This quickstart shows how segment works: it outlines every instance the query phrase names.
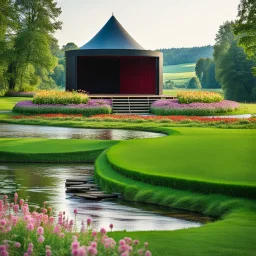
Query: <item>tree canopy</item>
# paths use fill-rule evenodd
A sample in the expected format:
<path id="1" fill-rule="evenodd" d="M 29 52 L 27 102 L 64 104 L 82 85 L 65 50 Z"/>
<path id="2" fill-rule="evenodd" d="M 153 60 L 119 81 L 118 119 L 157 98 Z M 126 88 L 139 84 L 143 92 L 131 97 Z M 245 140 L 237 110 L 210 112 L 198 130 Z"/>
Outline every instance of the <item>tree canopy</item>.
<path id="1" fill-rule="evenodd" d="M 254 0 L 241 0 L 241 1 L 238 8 L 238 18 L 239 18 L 237 22 L 234 30 L 236 34 L 240 35 L 239 40 L 239 45 L 243 47 L 249 59 L 254 60 L 256 61 L 256 1 Z M 253 72 L 256 77 L 256 67 L 254 66 L 253 68 Z"/>
<path id="2" fill-rule="evenodd" d="M 214 59 L 216 66 L 216 78 L 218 82 L 224 90 L 225 98 L 230 100 L 241 101 L 255 101 L 256 99 L 255 91 L 256 85 L 256 78 L 251 74 L 251 69 L 255 64 L 252 60 L 248 60 L 246 55 L 243 49 L 238 44 L 238 37 L 234 33 L 234 29 L 235 25 L 234 22 L 225 22 L 219 29 L 218 33 L 216 36 L 216 43 L 214 47 Z"/>
<path id="3" fill-rule="evenodd" d="M 192 77 L 189 82 L 187 88 L 190 89 L 200 89 L 202 88 L 199 80 L 198 77 Z"/>

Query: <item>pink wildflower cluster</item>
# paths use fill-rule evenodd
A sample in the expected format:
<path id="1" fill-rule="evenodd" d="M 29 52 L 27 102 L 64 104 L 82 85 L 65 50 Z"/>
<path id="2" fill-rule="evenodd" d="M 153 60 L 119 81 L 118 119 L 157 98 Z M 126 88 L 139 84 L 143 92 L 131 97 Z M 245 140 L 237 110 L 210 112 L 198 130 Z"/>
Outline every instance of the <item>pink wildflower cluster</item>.
<path id="1" fill-rule="evenodd" d="M 138 255 L 151 256 L 151 252 L 148 249 L 148 245 L 146 242 L 143 247 L 139 248 L 140 241 L 126 237 L 120 240 L 118 245 L 114 239 L 107 236 L 107 229 L 101 228 L 99 232 L 93 229 L 93 220 L 89 217 L 86 221 L 82 221 L 80 233 L 76 231 L 76 215 L 79 213 L 77 209 L 74 210 L 74 219 L 70 219 L 63 211 L 59 212 L 56 218 L 52 214 L 52 209 L 46 206 L 46 201 L 43 207 L 39 212 L 35 211 L 30 212 L 29 205 L 22 199 L 18 200 L 18 194 L 14 193 L 14 201 L 10 203 L 6 194 L 0 202 L 0 256 L 17 255 L 21 256 L 46 255 L 46 256 L 57 255 L 87 256 L 104 255 L 119 255 L 123 256 L 134 255 Z M 71 244 L 67 248 L 63 248 L 63 244 Z M 114 227 L 111 223 L 109 226 L 111 232 Z"/>

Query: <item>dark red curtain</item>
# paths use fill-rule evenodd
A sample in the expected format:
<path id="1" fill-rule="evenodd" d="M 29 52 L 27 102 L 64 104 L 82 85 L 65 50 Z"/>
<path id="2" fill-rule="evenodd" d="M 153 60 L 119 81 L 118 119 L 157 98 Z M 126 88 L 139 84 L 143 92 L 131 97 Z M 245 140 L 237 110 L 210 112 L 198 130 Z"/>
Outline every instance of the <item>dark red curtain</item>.
<path id="1" fill-rule="evenodd" d="M 156 59 L 152 57 L 120 57 L 120 94 L 156 94 Z"/>

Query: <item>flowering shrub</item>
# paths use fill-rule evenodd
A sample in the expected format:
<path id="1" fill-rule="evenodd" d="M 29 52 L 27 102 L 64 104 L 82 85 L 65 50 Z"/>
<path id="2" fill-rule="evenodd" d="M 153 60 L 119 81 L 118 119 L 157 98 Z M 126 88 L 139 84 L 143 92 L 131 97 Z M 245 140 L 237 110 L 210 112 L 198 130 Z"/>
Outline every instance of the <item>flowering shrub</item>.
<path id="1" fill-rule="evenodd" d="M 151 106 L 151 112 L 158 115 L 210 115 L 218 113 L 224 113 L 231 112 L 238 109 L 239 108 L 239 104 L 233 101 L 224 100 L 219 102 L 211 103 L 198 103 L 180 104 L 178 100 L 156 100 Z"/>
<path id="2" fill-rule="evenodd" d="M 83 115 L 81 114 L 76 114 L 72 115 L 57 113 L 59 114 L 41 114 L 28 116 L 26 115 L 13 116 L 12 118 L 15 119 L 79 119 L 83 118 Z"/>
<path id="3" fill-rule="evenodd" d="M 33 99 L 33 103 L 36 104 L 65 104 L 63 105 L 72 104 L 85 104 L 88 102 L 88 98 L 87 94 L 79 93 L 75 91 L 71 92 L 51 91 L 41 91 L 37 93 L 36 94 Z"/>
<path id="4" fill-rule="evenodd" d="M 6 194 L 0 202 L 0 256 L 17 255 L 27 256 L 36 255 L 44 255 L 48 256 L 55 255 L 91 256 L 96 255 L 120 255 L 124 256 L 133 255 L 140 255 L 151 256 L 151 253 L 148 249 L 148 242 L 141 247 L 139 241 L 126 237 L 120 240 L 118 244 L 111 238 L 107 236 L 107 232 L 105 228 L 101 228 L 99 232 L 93 229 L 92 224 L 92 219 L 88 218 L 86 221 L 82 221 L 80 231 L 77 231 L 76 221 L 77 209 L 74 210 L 74 219 L 69 219 L 64 212 L 59 212 L 58 217 L 53 217 L 51 207 L 46 208 L 46 202 L 40 213 L 35 211 L 30 212 L 29 205 L 25 203 L 22 199 L 18 201 L 18 194 L 15 193 L 13 203 L 8 203 Z M 113 224 L 108 225 L 112 232 Z"/>
<path id="5" fill-rule="evenodd" d="M 207 103 L 219 102 L 225 99 L 223 97 L 221 94 L 213 92 L 181 92 L 177 94 L 177 97 L 180 104 L 187 104 L 196 102 Z"/>
<path id="6" fill-rule="evenodd" d="M 109 100 L 89 100 L 87 104 L 69 104 L 65 105 L 61 104 L 34 104 L 33 102 L 29 101 L 23 101 L 16 104 L 13 109 L 14 112 L 25 113 L 39 114 L 48 113 L 53 113 L 74 114 L 82 114 L 88 116 L 98 114 L 107 114 L 111 113 L 112 110 L 111 105 L 111 101 Z"/>

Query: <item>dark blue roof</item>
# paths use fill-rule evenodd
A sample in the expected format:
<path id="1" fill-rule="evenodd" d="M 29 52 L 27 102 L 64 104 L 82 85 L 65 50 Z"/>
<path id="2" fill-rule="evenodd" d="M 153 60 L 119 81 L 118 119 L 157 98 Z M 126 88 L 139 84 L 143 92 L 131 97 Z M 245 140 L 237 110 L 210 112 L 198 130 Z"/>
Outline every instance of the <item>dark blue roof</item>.
<path id="1" fill-rule="evenodd" d="M 99 32 L 87 43 L 79 49 L 125 49 L 144 50 L 144 48 L 137 43 L 128 33 L 122 26 L 114 16 L 112 16 Z"/>

